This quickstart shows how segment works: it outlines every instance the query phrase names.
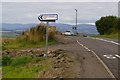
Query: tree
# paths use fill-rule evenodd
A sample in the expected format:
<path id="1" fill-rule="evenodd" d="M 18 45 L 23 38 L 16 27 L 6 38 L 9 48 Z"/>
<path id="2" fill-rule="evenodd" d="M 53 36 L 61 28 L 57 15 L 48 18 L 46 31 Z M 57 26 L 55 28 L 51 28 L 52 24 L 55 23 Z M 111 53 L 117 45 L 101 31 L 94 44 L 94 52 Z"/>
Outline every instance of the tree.
<path id="1" fill-rule="evenodd" d="M 114 22 L 114 27 L 116 31 L 120 31 L 120 18 L 117 18 Z"/>
<path id="2" fill-rule="evenodd" d="M 120 22 L 117 21 L 120 20 L 115 16 L 107 16 L 105 17 L 101 17 L 100 20 L 98 20 L 95 22 L 96 26 L 97 29 L 101 36 L 102 35 L 106 34 L 110 34 L 115 31 L 116 31 L 116 30 L 118 27 L 118 22 L 120 24 Z"/>

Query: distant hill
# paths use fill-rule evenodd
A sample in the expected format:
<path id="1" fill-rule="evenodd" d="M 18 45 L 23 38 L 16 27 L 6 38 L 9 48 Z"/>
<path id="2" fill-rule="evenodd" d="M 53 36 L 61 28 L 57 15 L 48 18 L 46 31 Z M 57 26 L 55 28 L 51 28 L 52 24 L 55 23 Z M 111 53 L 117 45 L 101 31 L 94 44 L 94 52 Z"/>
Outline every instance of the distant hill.
<path id="1" fill-rule="evenodd" d="M 7 32 L 9 34 L 8 32 L 16 33 L 27 30 L 28 29 L 32 27 L 38 25 L 36 24 L 31 24 L 33 23 L 29 24 L 14 24 L 2 23 L 2 31 Z M 77 29 L 78 33 L 80 33 L 94 35 L 98 34 L 97 30 L 96 29 L 95 25 L 89 24 L 78 24 L 78 31 Z M 50 26 L 56 26 L 56 30 L 60 32 L 65 32 L 67 30 L 71 30 L 72 32 L 72 28 L 74 25 L 67 24 L 57 23 L 50 23 Z"/>
<path id="2" fill-rule="evenodd" d="M 79 24 L 78 27 L 78 32 L 88 34 L 92 34 L 90 35 L 94 34 L 93 35 L 99 34 L 95 26 L 96 25 L 86 24 Z"/>
<path id="3" fill-rule="evenodd" d="M 99 33 L 98 32 L 95 26 L 96 25 L 88 24 L 78 24 L 77 28 L 78 26 L 77 31 L 79 33 L 88 34 L 93 35 L 91 34 L 95 35 Z M 66 30 L 70 30 L 74 32 L 75 31 L 71 28 L 75 26 L 76 25 L 63 24 L 53 23 L 49 25 L 56 26 L 57 31 L 61 32 L 65 32 Z"/>
<path id="4" fill-rule="evenodd" d="M 20 34 L 21 34 L 21 32 L 26 30 L 34 26 L 35 25 L 37 24 L 14 24 L 2 23 L 1 25 L 0 23 L 0 27 L 2 27 L 2 30 L 0 30 L 0 33 L 2 33 L 2 38 L 14 38 Z"/>
<path id="5" fill-rule="evenodd" d="M 14 24 L 2 23 L 2 31 L 13 31 L 20 30 L 18 31 L 22 30 L 22 31 L 30 28 L 36 25 L 37 24 Z"/>
<path id="6" fill-rule="evenodd" d="M 56 30 L 60 32 L 65 32 L 67 30 L 71 30 L 72 29 L 72 25 L 66 24 L 56 23 L 52 23 L 49 25 L 54 26 L 56 26 Z"/>

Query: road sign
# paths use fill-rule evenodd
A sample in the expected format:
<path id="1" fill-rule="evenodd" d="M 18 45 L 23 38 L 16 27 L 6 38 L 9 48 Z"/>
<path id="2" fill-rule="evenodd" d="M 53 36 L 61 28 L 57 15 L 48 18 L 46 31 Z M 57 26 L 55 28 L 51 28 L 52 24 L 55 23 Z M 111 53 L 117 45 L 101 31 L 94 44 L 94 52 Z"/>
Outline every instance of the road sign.
<path id="1" fill-rule="evenodd" d="M 58 15 L 56 14 L 42 14 L 37 18 L 41 21 L 44 21 L 55 22 L 55 20 L 58 20 Z"/>
<path id="2" fill-rule="evenodd" d="M 46 54 L 43 55 L 46 56 L 47 56 L 48 48 L 48 30 L 49 22 L 56 22 L 54 21 L 58 20 L 58 15 L 56 14 L 42 14 L 37 18 L 41 21 L 43 21 L 47 22 L 46 31 Z"/>

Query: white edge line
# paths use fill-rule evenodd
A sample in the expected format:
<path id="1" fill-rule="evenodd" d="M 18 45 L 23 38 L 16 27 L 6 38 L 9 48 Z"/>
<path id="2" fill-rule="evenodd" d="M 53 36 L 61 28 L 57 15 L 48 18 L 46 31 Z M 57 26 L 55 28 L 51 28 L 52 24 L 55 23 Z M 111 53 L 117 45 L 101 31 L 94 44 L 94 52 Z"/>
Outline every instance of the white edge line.
<path id="1" fill-rule="evenodd" d="M 116 78 L 115 77 L 113 74 L 104 62 L 98 57 L 94 51 L 90 50 L 97 58 L 102 64 L 108 72 L 112 78 Z M 81 44 L 77 39 L 77 43 L 80 45 L 84 45 L 82 44 Z M 86 47 L 85 45 L 84 49 Z"/>
<path id="2" fill-rule="evenodd" d="M 111 43 L 118 45 L 120 45 L 120 44 L 114 41 L 111 41 L 100 38 L 93 38 L 89 37 L 89 38 L 99 40 Z"/>
<path id="3" fill-rule="evenodd" d="M 91 51 L 97 58 L 103 65 L 108 72 L 111 76 L 112 78 L 116 78 L 115 77 L 108 67 L 107 66 L 100 58 L 100 57 L 97 56 L 99 55 L 95 55 L 97 54 L 93 51 Z"/>
<path id="4" fill-rule="evenodd" d="M 82 44 L 79 43 L 79 41 L 77 41 L 79 45 L 80 45 L 86 49 L 87 51 L 91 51 L 91 50 Z"/>

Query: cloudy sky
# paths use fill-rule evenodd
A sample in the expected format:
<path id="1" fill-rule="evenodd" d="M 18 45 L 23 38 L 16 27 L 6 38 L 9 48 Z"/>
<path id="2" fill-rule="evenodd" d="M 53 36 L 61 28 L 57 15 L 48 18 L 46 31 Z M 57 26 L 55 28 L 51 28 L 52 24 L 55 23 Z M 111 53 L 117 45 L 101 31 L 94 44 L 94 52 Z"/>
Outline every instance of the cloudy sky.
<path id="1" fill-rule="evenodd" d="M 40 21 L 36 18 L 41 14 L 46 13 L 57 13 L 59 17 L 58 21 L 56 22 L 61 23 L 67 23 L 74 24 L 75 22 L 75 9 L 79 10 L 78 11 L 78 23 L 93 23 L 97 20 L 102 16 L 114 15 L 117 16 L 118 14 L 118 0 L 108 0 L 111 2 L 106 2 L 104 1 L 106 0 L 100 0 L 104 2 L 87 2 L 87 1 L 91 1 L 89 0 L 85 0 L 86 2 L 42 2 L 38 2 L 35 0 L 36 2 L 25 2 L 21 0 L 21 2 L 15 2 L 15 0 L 11 0 L 14 2 L 9 2 L 6 0 L 4 0 L 2 3 L 2 13 L 0 11 L 0 14 L 2 14 L 2 21 L 4 23 L 20 23 L 24 24 L 31 23 L 37 23 Z M 49 0 L 48 0 L 46 1 L 51 1 Z M 44 0 L 40 0 L 42 1 Z M 94 1 L 96 0 L 92 0 Z"/>
<path id="2" fill-rule="evenodd" d="M 118 2 L 120 0 L 0 0 L 3 2 Z"/>

